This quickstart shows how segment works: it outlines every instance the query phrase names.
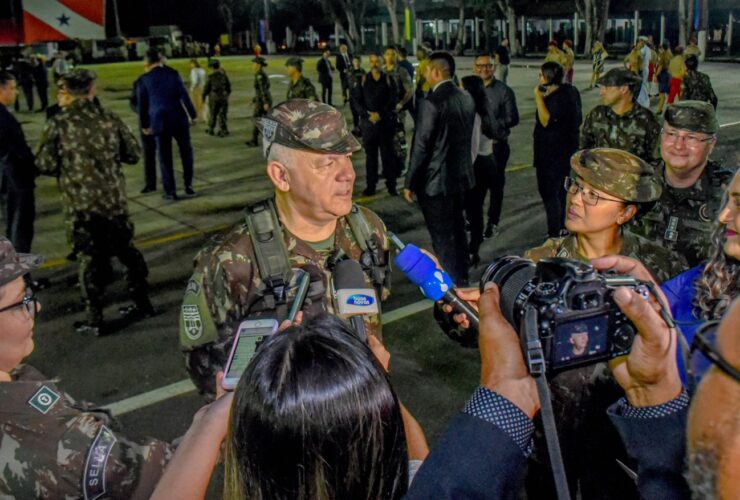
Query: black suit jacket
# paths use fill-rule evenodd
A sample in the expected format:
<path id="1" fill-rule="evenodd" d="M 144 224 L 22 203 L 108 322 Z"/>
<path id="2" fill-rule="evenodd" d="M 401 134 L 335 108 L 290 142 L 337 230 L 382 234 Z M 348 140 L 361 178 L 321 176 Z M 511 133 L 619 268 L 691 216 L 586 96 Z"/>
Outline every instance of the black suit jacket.
<path id="1" fill-rule="evenodd" d="M 319 82 L 323 84 L 330 84 L 332 80 L 332 76 L 331 72 L 334 68 L 332 66 L 330 61 L 322 57 L 317 64 L 317 69 L 319 77 Z"/>
<path id="2" fill-rule="evenodd" d="M 347 62 L 345 62 L 344 58 L 341 53 L 337 53 L 335 61 L 335 66 L 337 70 L 342 75 L 348 71 L 352 69 L 352 60 L 353 56 L 347 51 Z"/>
<path id="3" fill-rule="evenodd" d="M 21 125 L 5 106 L 0 105 L 0 174 L 10 191 L 21 191 L 35 188 L 35 178 L 38 174 L 33 154 L 27 144 Z"/>
<path id="4" fill-rule="evenodd" d="M 474 186 L 474 177 L 471 153 L 471 143 L 475 113 L 475 105 L 471 97 L 448 80 L 441 84 L 419 103 L 416 127 L 405 187 L 418 194 L 428 196 L 449 195 L 465 193 Z"/>
<path id="5" fill-rule="evenodd" d="M 153 135 L 160 134 L 165 131 L 181 130 L 189 127 L 189 119 L 196 119 L 196 113 L 187 91 L 178 72 L 164 65 L 153 69 L 139 78 L 136 85 L 139 119 L 142 128 L 151 128 Z"/>

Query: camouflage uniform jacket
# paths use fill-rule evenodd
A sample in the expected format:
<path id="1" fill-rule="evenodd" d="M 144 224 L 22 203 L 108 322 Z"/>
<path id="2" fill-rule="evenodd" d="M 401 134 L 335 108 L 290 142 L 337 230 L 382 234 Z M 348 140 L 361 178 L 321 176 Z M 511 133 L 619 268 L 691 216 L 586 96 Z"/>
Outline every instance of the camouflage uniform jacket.
<path id="1" fill-rule="evenodd" d="M 398 99 L 398 103 L 406 104 L 413 95 L 414 87 L 412 79 L 407 70 L 397 64 L 390 71 L 387 66 L 383 66 L 383 72 L 389 76 L 395 85 Z"/>
<path id="2" fill-rule="evenodd" d="M 87 404 L 76 402 L 67 394 L 59 390 L 54 383 L 30 366 L 22 365 L 11 373 L 12 381 L 0 383 L 0 498 L 33 498 L 69 498 L 144 499 L 149 498 L 174 450 L 169 444 L 149 438 L 134 442 L 112 431 L 109 413 Z"/>
<path id="3" fill-rule="evenodd" d="M 302 98 L 306 99 L 319 100 L 314 86 L 309 79 L 302 75 L 295 83 L 290 82 L 287 94 L 287 99 Z"/>
<path id="4" fill-rule="evenodd" d="M 608 105 L 597 105 L 585 118 L 581 131 L 580 149 L 602 147 L 607 147 L 625 150 L 637 156 L 650 163 L 657 163 L 659 159 L 659 139 L 661 127 L 654 114 L 648 109 L 635 103 L 630 111 L 621 116 L 615 113 Z"/>
<path id="5" fill-rule="evenodd" d="M 42 132 L 36 156 L 36 165 L 41 173 L 57 177 L 63 204 L 68 221 L 94 213 L 106 217 L 127 215 L 127 204 L 124 178 L 121 163 L 135 164 L 140 158 L 140 147 L 136 138 L 127 125 L 113 113 L 102 108 L 87 99 L 78 99 L 66 110 L 50 119 Z"/>
<path id="6" fill-rule="evenodd" d="M 691 188 L 673 188 L 665 182 L 664 165 L 661 177 L 663 184 L 663 192 L 655 207 L 637 221 L 629 225 L 628 230 L 673 251 L 685 258 L 691 268 L 708 259 L 711 248 L 711 234 L 721 206 L 722 197 L 733 175 L 731 170 L 721 168 L 715 161 L 709 161 L 702 175 Z"/>
<path id="7" fill-rule="evenodd" d="M 681 273 L 688 268 L 683 259 L 657 244 L 644 238 L 629 232 L 624 232 L 621 255 L 635 258 L 641 261 L 654 275 L 661 282 Z M 559 257 L 574 259 L 588 262 L 587 258 L 579 253 L 577 247 L 577 237 L 573 234 L 563 237 L 547 239 L 542 246 L 526 251 L 523 256 L 536 262 L 544 258 Z"/>
<path id="8" fill-rule="evenodd" d="M 708 102 L 712 104 L 716 109 L 718 100 L 711 83 L 709 76 L 704 73 L 697 71 L 689 71 L 684 78 L 682 83 L 683 89 L 682 100 L 696 100 Z"/>
<path id="9" fill-rule="evenodd" d="M 254 83 L 255 95 L 253 102 L 255 107 L 255 111 L 261 113 L 265 112 L 263 107 L 266 103 L 270 107 L 272 107 L 272 99 L 270 91 L 270 83 L 267 74 L 262 70 L 261 70 L 255 74 L 255 79 Z"/>
<path id="10" fill-rule="evenodd" d="M 181 344 L 187 353 L 188 368 L 191 374 L 209 372 L 213 366 L 220 366 L 225 362 L 235 331 L 242 320 L 262 317 L 275 318 L 275 307 L 269 307 L 264 296 L 265 286 L 261 279 L 249 233 L 245 223 L 216 238 L 195 256 L 195 270 L 186 290 L 181 310 L 180 329 Z M 359 261 L 362 252 L 346 217 L 338 219 L 332 249 L 318 251 L 283 228 L 283 235 L 292 269 L 302 269 L 310 274 L 311 284 L 303 309 L 304 314 L 312 315 L 324 311 L 332 314 L 335 309 L 331 288 L 331 264 L 343 255 Z M 385 225 L 372 211 L 359 206 L 387 265 L 389 267 L 389 242 Z M 369 315 L 364 317 L 367 333 L 382 339 L 382 327 L 379 315 Z M 383 301 L 390 293 L 390 268 L 382 290 L 375 289 L 379 299 Z M 291 282 L 286 300 L 291 304 L 297 287 Z M 207 360 L 203 359 L 199 349 L 208 350 Z M 193 363 L 208 363 L 210 366 L 194 366 Z M 366 275 L 366 284 L 373 285 Z"/>
<path id="11" fill-rule="evenodd" d="M 211 100 L 223 100 L 227 99 L 231 92 L 231 86 L 230 81 L 226 73 L 223 69 L 219 69 L 208 75 L 205 86 L 203 90 L 203 97 L 204 99 L 209 96 Z"/>

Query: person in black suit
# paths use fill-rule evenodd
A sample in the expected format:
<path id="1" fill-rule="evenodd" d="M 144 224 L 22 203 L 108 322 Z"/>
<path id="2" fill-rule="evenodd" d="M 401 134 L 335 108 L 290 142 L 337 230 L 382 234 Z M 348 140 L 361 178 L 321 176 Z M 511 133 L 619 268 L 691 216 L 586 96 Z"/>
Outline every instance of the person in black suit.
<path id="1" fill-rule="evenodd" d="M 342 43 L 339 48 L 339 52 L 336 56 L 335 66 L 340 76 L 340 80 L 342 91 L 343 103 L 346 105 L 350 98 L 349 94 L 351 87 L 350 73 L 353 68 L 352 62 L 353 56 L 348 52 L 348 48 L 346 44 Z"/>
<path id="2" fill-rule="evenodd" d="M 420 103 L 410 160 L 405 182 L 404 197 L 411 204 L 415 193 L 431 236 L 433 248 L 443 267 L 458 286 L 467 286 L 469 259 L 467 238 L 463 213 L 465 195 L 473 187 L 475 182 L 471 151 L 471 143 L 475 113 L 475 106 L 472 98 L 453 83 L 456 62 L 450 54 L 443 52 L 434 52 L 430 57 L 425 76 L 431 87 L 428 97 Z"/>
<path id="3" fill-rule="evenodd" d="M 322 87 L 322 102 L 332 105 L 332 96 L 333 74 L 334 68 L 330 60 L 331 52 L 327 48 L 323 53 L 322 57 L 317 64 L 317 70 L 319 74 L 319 81 Z"/>
<path id="4" fill-rule="evenodd" d="M 34 193 L 37 171 L 33 154 L 28 146 L 20 124 L 7 108 L 15 102 L 17 97 L 16 81 L 13 75 L 5 71 L 0 71 L 0 173 L 3 190 L 6 196 L 6 204 L 7 236 L 19 252 L 28 253 L 31 249 L 32 240 L 34 235 L 35 203 Z"/>
<path id="5" fill-rule="evenodd" d="M 33 70 L 33 77 L 38 95 L 41 103 L 41 108 L 37 111 L 44 112 L 48 106 L 48 68 L 47 68 L 44 60 L 39 56 L 35 56 L 31 59 Z"/>
<path id="6" fill-rule="evenodd" d="M 196 120 L 196 112 L 181 78 L 178 72 L 164 65 L 160 53 L 155 49 L 149 49 L 146 57 L 150 70 L 140 78 L 137 87 L 138 111 L 142 132 L 147 135 L 154 135 L 156 142 L 164 191 L 163 198 L 170 200 L 178 199 L 173 169 L 172 140 L 177 142 L 183 167 L 183 177 L 186 195 L 195 196 L 192 184 L 194 168 L 193 152 L 190 137 L 190 122 Z"/>
<path id="7" fill-rule="evenodd" d="M 145 180 L 145 185 L 139 193 L 145 194 L 156 190 L 156 158 L 157 146 L 155 136 L 143 133 L 143 127 L 140 121 L 140 128 L 142 145 Z M 129 98 L 129 105 L 132 110 L 139 115 L 138 95 L 140 82 L 143 75 L 136 79 L 132 87 L 132 91 Z M 147 63 L 146 68 L 147 73 L 151 68 Z"/>

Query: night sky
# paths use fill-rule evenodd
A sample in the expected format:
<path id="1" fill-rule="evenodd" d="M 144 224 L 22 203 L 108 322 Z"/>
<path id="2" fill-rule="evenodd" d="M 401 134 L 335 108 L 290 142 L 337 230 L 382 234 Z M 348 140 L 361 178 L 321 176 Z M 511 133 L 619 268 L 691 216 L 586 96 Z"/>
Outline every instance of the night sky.
<path id="1" fill-rule="evenodd" d="M 153 25 L 167 25 L 171 24 L 180 26 L 183 32 L 192 35 L 195 39 L 204 41 L 214 39 L 221 33 L 225 32 L 225 26 L 216 8 L 217 0 L 118 0 L 121 30 L 125 36 L 144 36 L 148 34 L 148 26 Z M 108 0 L 108 25 L 109 35 L 114 33 L 114 23 L 112 13 L 112 1 Z"/>

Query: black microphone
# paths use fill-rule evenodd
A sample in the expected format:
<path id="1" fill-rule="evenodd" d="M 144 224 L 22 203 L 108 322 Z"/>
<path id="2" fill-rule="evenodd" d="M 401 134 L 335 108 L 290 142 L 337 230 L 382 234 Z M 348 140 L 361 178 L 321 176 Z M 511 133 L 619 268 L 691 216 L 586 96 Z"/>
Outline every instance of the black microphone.
<path id="1" fill-rule="evenodd" d="M 337 305 L 337 315 L 349 321 L 362 341 L 367 343 L 367 334 L 363 319 L 364 315 L 378 314 L 379 311 L 375 289 L 365 283 L 365 275 L 359 262 L 352 260 L 344 260 L 337 263 L 334 269 L 332 278 L 335 301 Z"/>

